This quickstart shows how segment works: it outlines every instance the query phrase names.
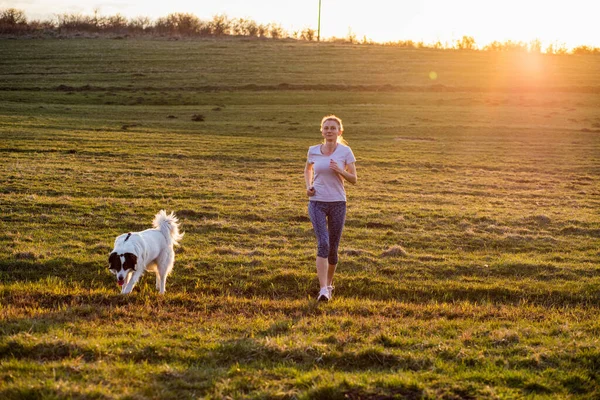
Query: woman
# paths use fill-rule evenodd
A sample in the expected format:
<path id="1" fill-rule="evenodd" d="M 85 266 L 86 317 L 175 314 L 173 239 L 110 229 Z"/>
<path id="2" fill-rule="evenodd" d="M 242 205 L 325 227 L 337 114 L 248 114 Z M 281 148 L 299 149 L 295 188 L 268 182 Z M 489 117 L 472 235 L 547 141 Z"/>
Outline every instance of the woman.
<path id="1" fill-rule="evenodd" d="M 358 181 L 355 164 L 356 160 L 350 148 L 342 138 L 343 126 L 341 119 L 332 114 L 323 118 L 321 122 L 321 133 L 324 139 L 323 143 L 310 147 L 308 153 L 304 174 L 307 194 L 309 198 L 308 212 L 317 239 L 318 249 L 316 260 L 317 273 L 320 285 L 320 290 L 317 301 L 329 301 L 332 296 L 333 287 L 332 283 L 338 260 L 337 250 L 344 225 L 346 212 L 346 194 L 344 188 L 344 180 L 354 184 Z"/>

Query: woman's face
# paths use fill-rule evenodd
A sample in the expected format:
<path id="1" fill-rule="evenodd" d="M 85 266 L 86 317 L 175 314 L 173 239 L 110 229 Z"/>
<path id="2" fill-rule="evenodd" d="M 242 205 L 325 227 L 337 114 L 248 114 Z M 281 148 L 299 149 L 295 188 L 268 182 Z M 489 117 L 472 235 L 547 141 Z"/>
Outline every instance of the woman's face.
<path id="1" fill-rule="evenodd" d="M 321 130 L 322 134 L 322 136 L 327 140 L 336 140 L 337 142 L 337 137 L 342 133 L 339 128 L 337 121 L 333 120 L 328 120 L 323 123 Z"/>

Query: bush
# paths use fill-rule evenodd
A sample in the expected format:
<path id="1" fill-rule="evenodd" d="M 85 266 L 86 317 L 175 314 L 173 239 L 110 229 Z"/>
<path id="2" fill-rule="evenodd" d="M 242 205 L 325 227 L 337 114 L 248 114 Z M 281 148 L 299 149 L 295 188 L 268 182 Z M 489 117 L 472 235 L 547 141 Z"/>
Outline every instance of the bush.
<path id="1" fill-rule="evenodd" d="M 594 47 L 582 46 L 578 46 L 573 49 L 572 53 L 575 54 L 581 55 L 582 54 L 600 54 L 600 48 Z"/>
<path id="2" fill-rule="evenodd" d="M 231 22 L 227 16 L 223 14 L 219 14 L 214 16 L 212 20 L 209 24 L 211 32 L 214 36 L 221 36 L 225 35 L 230 34 L 231 30 Z"/>
<path id="3" fill-rule="evenodd" d="M 546 49 L 546 54 L 548 54 L 563 55 L 568 54 L 568 49 L 567 49 L 565 44 L 561 44 L 550 44 Z"/>
<path id="4" fill-rule="evenodd" d="M 158 19 L 155 25 L 156 30 L 160 33 L 186 35 L 190 36 L 199 34 L 204 31 L 204 23 L 199 18 L 192 14 L 188 13 L 173 13 Z"/>
<path id="5" fill-rule="evenodd" d="M 231 21 L 231 32 L 233 35 L 254 37 L 258 36 L 258 30 L 259 32 L 258 26 L 256 22 L 248 19 L 239 18 Z"/>
<path id="6" fill-rule="evenodd" d="M 28 31 L 29 27 L 27 23 L 27 20 L 23 11 L 14 8 L 10 8 L 0 12 L 0 33 L 11 34 L 20 33 Z"/>
<path id="7" fill-rule="evenodd" d="M 150 19 L 146 17 L 139 16 L 131 19 L 128 23 L 127 28 L 130 33 L 143 33 L 152 29 L 152 25 Z"/>
<path id="8" fill-rule="evenodd" d="M 460 41 L 456 41 L 455 48 L 459 49 L 460 50 L 475 50 L 476 48 L 475 40 L 473 37 L 469 36 L 463 36 L 461 40 Z"/>
<path id="9" fill-rule="evenodd" d="M 482 49 L 485 51 L 520 51 L 525 52 L 529 49 L 526 43 L 520 41 L 516 42 L 509 40 L 505 42 L 501 42 L 495 41 L 489 44 Z"/>
<path id="10" fill-rule="evenodd" d="M 315 37 L 315 30 L 311 28 L 304 28 L 300 33 L 300 39 L 302 40 L 313 41 Z"/>
<path id="11" fill-rule="evenodd" d="M 69 14 L 66 13 L 57 15 L 58 23 L 57 29 L 62 33 L 67 32 L 83 31 L 92 32 L 99 32 L 98 20 L 97 16 L 92 17 L 79 14 Z"/>
<path id="12" fill-rule="evenodd" d="M 101 29 L 108 32 L 123 33 L 127 33 L 128 24 L 128 20 L 123 16 L 119 14 L 115 14 L 117 15 L 107 17 L 102 21 L 103 23 Z"/>
<path id="13" fill-rule="evenodd" d="M 269 34 L 271 38 L 276 39 L 285 37 L 290 35 L 283 29 L 283 27 L 279 24 L 271 23 L 267 26 L 268 28 Z"/>
<path id="14" fill-rule="evenodd" d="M 24 11 L 13 8 L 9 8 L 0 12 L 0 23 L 8 25 L 23 25 L 27 24 L 27 20 Z"/>

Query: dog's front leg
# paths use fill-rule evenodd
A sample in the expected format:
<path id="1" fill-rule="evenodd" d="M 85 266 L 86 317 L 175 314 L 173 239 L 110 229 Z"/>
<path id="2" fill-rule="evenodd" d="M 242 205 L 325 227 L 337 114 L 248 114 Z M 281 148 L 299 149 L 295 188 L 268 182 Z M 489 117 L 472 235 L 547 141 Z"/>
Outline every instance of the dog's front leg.
<path id="1" fill-rule="evenodd" d="M 137 282 L 140 278 L 143 273 L 142 269 L 138 270 L 140 271 L 136 270 L 132 275 L 131 278 L 127 280 L 127 282 L 123 287 L 121 294 L 129 294 L 133 289 Z"/>
<path id="2" fill-rule="evenodd" d="M 126 286 L 131 279 L 131 278 L 133 274 L 134 273 L 131 273 L 127 274 L 125 278 L 125 282 L 124 286 Z"/>

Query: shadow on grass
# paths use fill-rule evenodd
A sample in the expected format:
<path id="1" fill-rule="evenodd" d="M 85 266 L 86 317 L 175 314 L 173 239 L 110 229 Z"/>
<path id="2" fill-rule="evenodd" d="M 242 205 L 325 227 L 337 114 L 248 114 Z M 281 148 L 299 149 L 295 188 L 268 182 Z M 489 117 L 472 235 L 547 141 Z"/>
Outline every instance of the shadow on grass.
<path id="1" fill-rule="evenodd" d="M 194 367 L 178 372 L 169 371 L 157 374 L 151 381 L 157 386 L 156 390 L 164 391 L 166 387 L 171 391 L 193 391 L 197 396 L 199 391 L 203 396 L 215 389 L 218 380 L 226 379 L 227 384 L 224 393 L 243 397 L 250 393 L 260 391 L 265 383 L 261 376 L 263 371 L 273 371 L 275 367 L 285 367 L 303 371 L 312 371 L 316 368 L 323 368 L 323 371 L 370 372 L 378 370 L 388 372 L 392 369 L 399 370 L 421 370 L 430 369 L 432 364 L 429 360 L 422 362 L 407 362 L 405 359 L 374 350 L 352 354 L 334 354 L 324 357 L 311 347 L 289 350 L 262 344 L 252 338 L 224 341 L 203 357 L 187 360 Z M 424 392 L 417 384 L 400 382 L 394 385 L 375 388 L 366 388 L 349 384 L 345 380 L 339 383 L 326 383 L 306 392 L 308 398 L 329 399 L 356 399 L 421 398 Z M 286 384 L 302 391 L 306 390 L 306 386 L 293 380 Z M 232 373 L 232 366 L 244 365 L 244 373 Z"/>
<path id="2" fill-rule="evenodd" d="M 0 345 L 0 359 L 11 359 L 45 361 L 57 361 L 73 359 L 82 359 L 87 362 L 94 362 L 100 359 L 124 362 L 133 361 L 137 363 L 157 364 L 170 363 L 183 363 L 187 365 L 201 365 L 214 368 L 226 368 L 239 363 L 246 365 L 256 364 L 283 364 L 303 368 L 311 368 L 316 366 L 346 371 L 379 370 L 395 369 L 417 371 L 429 369 L 434 364 L 429 358 L 410 355 L 396 355 L 386 350 L 370 349 L 358 352 L 331 352 L 323 355 L 312 347 L 284 349 L 262 343 L 257 340 L 245 338 L 236 340 L 227 340 L 220 343 L 212 350 L 200 350 L 193 354 L 182 354 L 156 344 L 147 344 L 139 347 L 134 342 L 120 350 L 109 353 L 94 346 L 84 346 L 66 342 L 61 340 L 41 343 L 23 343 L 17 340 L 10 340 Z"/>
<path id="3" fill-rule="evenodd" d="M 243 339 L 226 341 L 219 344 L 209 355 L 209 359 L 218 365 L 232 365 L 236 363 L 250 364 L 254 362 L 272 364 L 282 363 L 307 368 L 318 366 L 324 368 L 334 368 L 341 371 L 384 370 L 392 369 L 418 371 L 426 370 L 432 367 L 433 363 L 429 358 L 416 356 L 396 355 L 384 350 L 372 349 L 356 352 L 339 352 L 335 351 L 323 354 L 313 347 L 301 348 L 279 348 L 273 345 L 265 345 L 254 339 L 245 338 Z"/>
<path id="4" fill-rule="evenodd" d="M 98 348 L 88 347 L 83 347 L 75 344 L 62 341 L 47 343 L 40 343 L 32 345 L 28 345 L 15 341 L 8 341 L 0 346 L 0 359 L 12 358 L 17 359 L 26 359 L 42 361 L 57 361 L 65 359 L 82 359 L 87 362 L 96 361 L 103 356 Z"/>
<path id="5" fill-rule="evenodd" d="M 62 399 L 68 400 L 77 399 L 108 399 L 113 398 L 101 393 L 95 392 L 88 392 L 65 391 L 58 389 L 54 389 L 43 387 L 28 387 L 26 388 L 12 388 L 0 390 L 0 398 L 4 400 L 16 400 L 29 399 L 33 400 L 40 399 L 53 399 L 57 400 Z"/>
<path id="6" fill-rule="evenodd" d="M 98 272 L 105 266 L 95 261 L 81 262 L 77 262 L 72 259 L 63 257 L 44 260 L 40 260 L 31 254 L 24 254 L 29 259 L 4 259 L 0 260 L 0 279 L 3 283 L 26 282 L 37 282 L 48 278 L 53 277 L 63 280 L 88 282 L 98 278 Z M 108 263 L 106 263 L 106 270 L 108 271 Z M 107 272 L 106 277 L 109 278 L 109 273 Z"/>
<path id="7" fill-rule="evenodd" d="M 332 382 L 327 380 L 310 389 L 303 384 L 293 380 L 281 384 L 293 394 L 273 393 L 264 392 L 266 382 L 262 372 L 266 369 L 245 369 L 243 374 L 226 374 L 224 370 L 219 371 L 213 370 L 212 374 L 204 369 L 195 367 L 179 372 L 164 372 L 152 377 L 154 387 L 149 390 L 168 394 L 175 399 L 174 394 L 178 394 L 179 398 L 193 396 L 208 396 L 212 395 L 216 398 L 270 398 L 277 399 L 298 398 L 300 393 L 302 398 L 335 400 L 360 399 L 376 400 L 393 399 L 419 399 L 424 397 L 424 390 L 419 383 L 395 381 L 393 385 L 383 385 L 371 387 L 366 387 L 348 382 L 344 380 Z M 270 374 L 269 379 L 275 378 Z M 256 370 L 256 374 L 251 373 Z"/>
<path id="8" fill-rule="evenodd" d="M 496 278 L 519 279 L 526 279 L 539 281 L 543 282 L 560 280 L 567 281 L 577 281 L 583 278 L 589 278 L 600 277 L 600 268 L 575 268 L 571 266 L 558 266 L 551 263 L 502 262 L 491 267 L 485 267 L 478 265 L 457 265 L 448 267 L 442 266 L 429 266 L 423 269 L 429 274 L 434 275 L 438 278 L 454 279 L 464 277 Z"/>
<path id="9" fill-rule="evenodd" d="M 477 304 L 526 304 L 556 307 L 581 305 L 591 307 L 600 307 L 600 293 L 596 288 L 600 269 L 573 269 L 559 267 L 550 263 L 544 264 L 514 262 L 500 264 L 492 268 L 472 266 L 458 266 L 438 269 L 428 268 L 421 272 L 433 276 L 421 281 L 405 281 L 399 276 L 368 275 L 361 270 L 340 275 L 337 281 L 336 297 L 365 298 L 371 300 L 398 301 L 413 303 L 468 301 Z M 224 295 L 242 298 L 265 298 L 283 300 L 297 300 L 317 297 L 317 287 L 315 275 L 300 269 L 278 271 L 265 270 L 260 273 L 250 265 L 235 274 L 223 273 L 223 268 L 209 266 L 200 270 L 192 270 L 187 274 L 169 278 L 169 292 L 185 292 L 186 288 L 193 286 L 196 293 L 210 294 L 216 297 Z M 34 254 L 22 254 L 23 259 L 0 259 L 0 279 L 4 284 L 29 283 L 46 285 L 77 286 L 85 288 L 114 288 L 114 279 L 103 264 L 96 261 L 77 261 L 69 258 L 37 259 Z M 44 298 L 39 298 L 35 290 L 28 294 L 33 296 L 32 301 L 49 302 L 47 296 L 57 296 L 55 303 L 70 301 L 69 294 L 59 294 L 70 290 L 61 290 L 44 291 Z M 153 274 L 147 272 L 140 281 L 140 285 L 154 281 Z M 195 307 L 193 299 L 189 301 L 180 296 L 177 301 L 183 306 Z M 104 298 L 90 299 L 93 304 L 107 302 Z M 238 266 L 240 260 L 233 260 L 231 265 Z M 134 288 L 134 294 L 139 294 L 140 286 Z"/>
<path id="10" fill-rule="evenodd" d="M 577 306 L 596 307 L 600 306 L 600 293 L 596 288 L 598 277 L 590 273 L 588 281 L 552 279 L 542 273 L 542 268 L 530 267 L 515 273 L 514 279 L 503 279 L 492 276 L 470 279 L 468 274 L 454 274 L 450 280 L 443 271 L 434 279 L 427 279 L 422 282 L 377 276 L 369 276 L 362 273 L 342 274 L 336 280 L 335 298 L 363 298 L 376 301 L 399 301 L 411 303 L 448 303 L 469 301 L 475 304 L 502 304 L 515 305 L 528 304 L 548 307 Z M 196 290 L 216 296 L 225 295 L 246 298 L 265 298 L 285 300 L 315 299 L 318 293 L 318 284 L 314 275 L 303 272 L 287 271 L 276 274 L 259 274 L 249 275 L 242 278 L 238 276 L 208 275 L 204 279 L 196 282 Z M 497 274 L 507 278 L 512 265 L 501 269 Z M 540 276 L 535 277 L 536 272 L 540 272 Z"/>
<path id="11" fill-rule="evenodd" d="M 404 399 L 410 400 L 415 399 L 421 399 L 425 397 L 424 391 L 419 385 L 410 383 L 404 384 L 398 384 L 393 387 L 381 388 L 366 388 L 359 386 L 350 384 L 345 382 L 335 385 L 325 385 L 312 390 L 308 394 L 308 398 L 318 400 L 356 400 L 360 399 L 371 400 Z"/>
<path id="12" fill-rule="evenodd" d="M 515 306 L 526 304 L 549 307 L 578 306 L 598 307 L 600 303 L 600 293 L 590 289 L 573 291 L 563 288 L 514 288 L 502 286 L 492 287 L 482 287 L 457 285 L 453 287 L 437 287 L 431 286 L 410 288 L 406 287 L 395 288 L 374 296 L 371 290 L 357 290 L 353 288 L 353 295 L 358 298 L 363 297 L 375 300 L 396 300 L 411 303 L 422 303 L 435 302 L 444 303 L 467 302 L 475 304 L 491 304 L 498 305 L 502 304 Z"/>

